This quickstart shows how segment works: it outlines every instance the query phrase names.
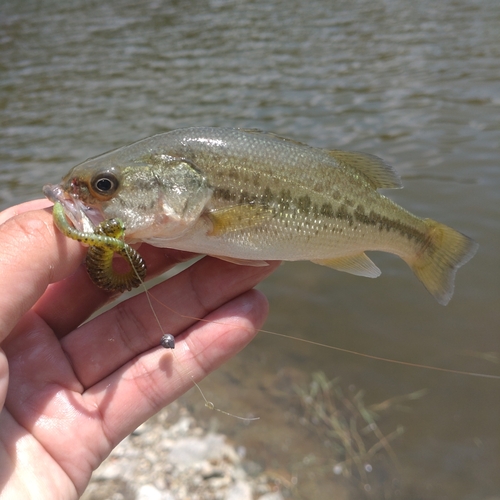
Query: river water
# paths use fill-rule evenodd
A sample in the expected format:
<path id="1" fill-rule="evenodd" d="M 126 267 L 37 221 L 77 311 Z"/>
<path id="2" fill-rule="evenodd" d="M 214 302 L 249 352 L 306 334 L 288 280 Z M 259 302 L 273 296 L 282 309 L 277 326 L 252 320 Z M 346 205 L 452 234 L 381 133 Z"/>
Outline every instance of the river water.
<path id="1" fill-rule="evenodd" d="M 266 329 L 371 355 L 458 370 L 499 374 L 500 276 L 499 256 L 500 186 L 500 3 L 496 0 L 348 0 L 163 1 L 3 0 L 0 6 L 0 208 L 40 196 L 43 183 L 55 182 L 74 164 L 104 151 L 174 128 L 204 125 L 259 128 L 315 145 L 364 151 L 381 156 L 399 170 L 406 189 L 386 194 L 412 212 L 447 223 L 479 241 L 478 255 L 458 273 L 454 298 L 446 308 L 435 303 L 401 260 L 385 254 L 373 256 L 384 274 L 376 280 L 358 278 L 307 263 L 286 263 L 261 286 L 272 306 Z M 346 498 L 488 500 L 500 498 L 500 381 L 420 369 L 378 361 L 261 333 L 240 355 L 202 383 L 210 398 L 232 413 L 255 413 L 262 419 L 251 425 L 204 410 L 197 392 L 185 399 L 199 415 L 246 449 L 247 458 L 287 482 L 295 499 Z M 366 476 L 347 478 L 333 472 L 339 456 L 334 453 L 334 439 L 314 420 L 301 413 L 292 384 L 305 384 L 320 370 L 329 380 L 338 377 L 345 396 L 363 391 L 366 406 L 426 388 L 426 394 L 406 404 L 408 411 L 400 411 L 394 403 L 378 423 L 386 436 L 400 425 L 406 431 L 392 442 L 393 458 L 384 450 L 362 464 Z"/>

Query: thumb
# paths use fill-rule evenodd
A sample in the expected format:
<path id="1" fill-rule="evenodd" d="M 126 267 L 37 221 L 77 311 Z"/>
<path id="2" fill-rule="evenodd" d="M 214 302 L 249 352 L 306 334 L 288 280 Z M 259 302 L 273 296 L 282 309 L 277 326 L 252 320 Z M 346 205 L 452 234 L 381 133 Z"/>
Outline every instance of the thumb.
<path id="1" fill-rule="evenodd" d="M 0 296 L 0 342 L 5 338 L 23 315 L 27 311 L 31 308 L 44 292 L 49 284 L 64 279 L 74 272 L 80 264 L 84 256 L 86 249 L 76 241 L 70 240 L 60 233 L 53 224 L 52 213 L 51 209 L 24 212 L 9 219 L 0 226 L 0 288 L 3 292 Z"/>

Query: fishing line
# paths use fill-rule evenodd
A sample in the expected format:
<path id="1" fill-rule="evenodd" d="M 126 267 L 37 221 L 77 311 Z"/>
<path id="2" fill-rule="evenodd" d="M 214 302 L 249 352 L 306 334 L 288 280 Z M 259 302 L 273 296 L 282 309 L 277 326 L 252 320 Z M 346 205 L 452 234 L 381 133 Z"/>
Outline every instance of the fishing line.
<path id="1" fill-rule="evenodd" d="M 180 364 L 180 361 L 175 352 L 175 337 L 171 334 L 166 334 L 157 315 L 152 303 L 151 298 L 152 297 L 158 302 L 163 305 L 160 301 L 153 296 L 147 288 L 145 284 L 135 267 L 131 265 L 137 277 L 140 281 L 151 310 L 162 334 L 160 344 L 163 348 L 170 349 L 175 360 Z M 233 414 L 216 407 L 213 402 L 208 400 L 198 383 L 194 379 L 193 375 L 189 374 L 193 384 L 199 391 L 204 401 L 205 407 L 211 410 L 213 410 L 234 418 L 246 421 L 252 421 L 259 420 L 261 417 L 245 417 Z M 125 251 L 128 257 L 130 258 L 127 246 L 125 247 Z M 166 306 L 169 310 L 173 311 L 174 310 Z M 210 323 L 210 320 L 205 322 Z M 222 324 L 215 322 L 213 323 Z"/>
<path id="2" fill-rule="evenodd" d="M 467 376 L 500 380 L 500 375 L 486 374 L 440 367 L 392 359 L 334 346 L 314 341 L 291 336 L 285 334 L 259 328 L 258 333 L 264 333 L 297 341 L 320 347 L 327 348 L 332 350 L 373 360 L 411 367 L 460 375 Z M 186 319 L 191 319 L 196 321 L 226 325 L 225 323 L 205 319 L 183 314 L 175 310 L 155 297 L 150 291 L 147 291 L 154 300 L 163 307 L 180 317 Z M 151 301 L 148 296 L 148 300 L 151 306 Z"/>
<path id="3" fill-rule="evenodd" d="M 122 291 L 133 288 L 139 285 L 143 287 L 148 303 L 162 334 L 160 345 L 171 350 L 173 357 L 178 360 L 174 351 L 175 345 L 175 339 L 173 335 L 165 333 L 152 304 L 149 292 L 143 280 L 146 274 L 146 266 L 141 256 L 124 241 L 125 227 L 119 219 L 111 219 L 105 220 L 95 227 L 93 232 L 84 232 L 78 231 L 68 223 L 63 205 L 58 201 L 54 205 L 53 212 L 54 222 L 61 232 L 67 236 L 90 246 L 86 259 L 87 270 L 92 281 L 99 287 L 108 291 Z M 216 407 L 213 402 L 207 400 L 202 390 L 191 374 L 188 374 L 203 398 L 206 407 L 232 417 L 247 421 L 259 420 L 259 417 L 244 417 L 232 414 Z M 130 269 L 127 273 L 116 273 L 113 268 L 113 258 L 115 253 L 125 259 Z M 131 279 L 135 275 L 137 281 Z"/>

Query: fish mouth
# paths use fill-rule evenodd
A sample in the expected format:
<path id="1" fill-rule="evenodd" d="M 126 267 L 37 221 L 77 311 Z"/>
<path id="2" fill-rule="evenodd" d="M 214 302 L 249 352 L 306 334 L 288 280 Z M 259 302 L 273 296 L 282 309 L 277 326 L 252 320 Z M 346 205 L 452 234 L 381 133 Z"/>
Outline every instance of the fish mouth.
<path id="1" fill-rule="evenodd" d="M 59 202 L 63 207 L 66 215 L 78 231 L 83 232 L 94 232 L 94 228 L 103 220 L 103 216 L 95 208 L 89 207 L 82 202 L 79 198 L 67 193 L 60 185 L 54 185 L 48 184 L 43 187 L 43 193 L 48 199 L 54 203 Z"/>

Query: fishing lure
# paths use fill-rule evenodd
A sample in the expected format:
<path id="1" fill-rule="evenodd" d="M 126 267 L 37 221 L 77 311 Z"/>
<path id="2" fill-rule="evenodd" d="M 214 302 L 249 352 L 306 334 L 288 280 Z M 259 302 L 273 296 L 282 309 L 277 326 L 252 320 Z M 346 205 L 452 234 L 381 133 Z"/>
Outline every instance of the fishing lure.
<path id="1" fill-rule="evenodd" d="M 55 202 L 53 210 L 53 215 L 56 226 L 65 236 L 90 246 L 85 260 L 88 273 L 93 283 L 107 291 L 117 291 L 121 292 L 135 288 L 143 284 L 147 271 L 145 262 L 138 252 L 123 241 L 126 226 L 118 219 L 107 219 L 94 228 L 94 232 L 88 232 L 78 231 L 68 223 L 63 206 L 60 202 Z M 130 265 L 127 273 L 118 273 L 113 267 L 113 259 L 116 252 Z M 175 349 L 175 337 L 170 334 L 164 334 L 159 344 L 166 349 Z"/>
<path id="2" fill-rule="evenodd" d="M 82 232 L 77 230 L 68 223 L 63 206 L 60 202 L 55 202 L 53 211 L 54 221 L 59 230 L 66 236 L 89 246 L 89 250 L 86 259 L 86 266 L 89 275 L 94 284 L 107 291 L 117 291 L 122 292 L 140 286 L 146 276 L 147 268 L 144 260 L 137 251 L 123 241 L 126 226 L 118 219 L 107 219 L 94 228 L 94 232 Z M 113 258 L 115 253 L 119 254 L 128 264 L 130 269 L 124 273 L 118 273 L 113 267 Z"/>

